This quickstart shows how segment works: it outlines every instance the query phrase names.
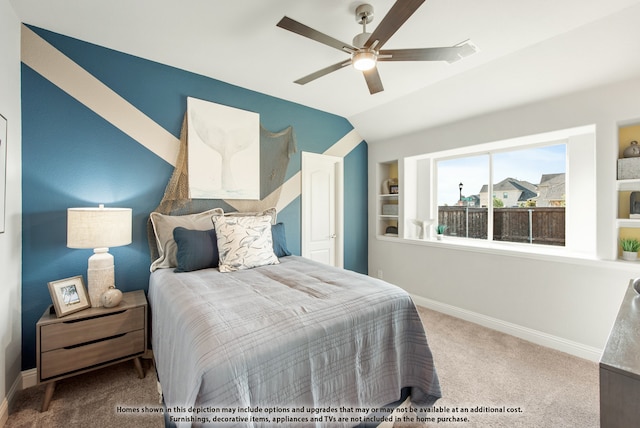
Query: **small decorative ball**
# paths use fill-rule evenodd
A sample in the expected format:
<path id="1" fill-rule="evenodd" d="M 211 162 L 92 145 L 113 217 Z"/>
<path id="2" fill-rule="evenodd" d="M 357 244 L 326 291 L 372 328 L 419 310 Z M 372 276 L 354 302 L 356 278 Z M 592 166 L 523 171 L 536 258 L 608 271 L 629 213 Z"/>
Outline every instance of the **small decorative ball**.
<path id="1" fill-rule="evenodd" d="M 123 295 L 121 291 L 112 286 L 106 291 L 102 294 L 100 299 L 102 304 L 105 308 L 109 308 L 117 306 L 122 300 Z"/>

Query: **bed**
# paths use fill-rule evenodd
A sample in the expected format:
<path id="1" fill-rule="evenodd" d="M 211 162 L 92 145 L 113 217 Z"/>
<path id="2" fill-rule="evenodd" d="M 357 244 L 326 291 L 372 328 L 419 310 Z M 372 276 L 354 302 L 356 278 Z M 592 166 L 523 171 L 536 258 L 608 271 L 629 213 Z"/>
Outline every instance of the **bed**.
<path id="1" fill-rule="evenodd" d="M 210 237 L 215 248 L 196 246 L 198 254 L 218 250 L 219 266 L 184 270 L 179 267 L 156 267 L 151 274 L 148 294 L 152 320 L 152 347 L 169 421 L 179 426 L 325 426 L 354 426 L 362 422 L 381 422 L 371 415 L 398 401 L 404 391 L 415 406 L 431 406 L 440 396 L 440 387 L 422 323 L 410 297 L 404 290 L 383 281 L 350 271 L 325 265 L 288 253 L 281 223 L 275 224 L 275 218 L 262 220 L 263 228 L 251 241 L 251 245 L 270 245 L 275 258 L 264 264 L 225 271 L 223 262 L 234 252 L 217 245 L 225 234 L 221 222 L 231 222 L 234 229 L 247 220 L 232 220 L 217 213 L 213 238 L 204 214 L 202 223 L 189 226 L 200 230 L 201 243 Z M 174 247 L 183 247 L 181 240 L 177 240 Z"/>

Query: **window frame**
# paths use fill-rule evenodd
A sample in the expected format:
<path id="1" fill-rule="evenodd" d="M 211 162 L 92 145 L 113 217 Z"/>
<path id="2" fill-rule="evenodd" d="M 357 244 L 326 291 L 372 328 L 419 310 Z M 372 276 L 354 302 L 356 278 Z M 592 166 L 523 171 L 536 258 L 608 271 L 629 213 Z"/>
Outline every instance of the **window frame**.
<path id="1" fill-rule="evenodd" d="M 566 156 L 566 201 L 574 200 L 595 199 L 596 181 L 593 172 L 595 165 L 595 150 L 596 128 L 594 124 L 486 143 L 482 143 L 448 150 L 415 155 L 403 158 L 403 175 L 406 196 L 414 194 L 416 200 L 405 196 L 403 203 L 405 208 L 402 219 L 406 225 L 401 239 L 418 244 L 454 246 L 458 248 L 467 248 L 475 251 L 482 248 L 510 251 L 520 253 L 545 254 L 586 258 L 594 258 L 596 254 L 596 212 L 586 211 L 576 203 L 568 203 L 565 212 L 565 246 L 501 241 L 494 241 L 490 232 L 487 239 L 472 239 L 464 237 L 448 237 L 443 241 L 435 241 L 435 233 L 424 233 L 421 239 L 412 234 L 410 225 L 420 218 L 433 226 L 437 221 L 437 161 L 492 153 L 493 154 L 516 150 L 564 143 Z M 492 156 L 489 156 L 490 187 L 487 195 L 494 194 Z M 492 204 L 488 204 L 489 213 L 487 221 L 493 223 L 493 213 Z M 491 224 L 488 230 L 493 232 L 493 224 Z M 585 229 L 591 233 L 584 233 Z"/>

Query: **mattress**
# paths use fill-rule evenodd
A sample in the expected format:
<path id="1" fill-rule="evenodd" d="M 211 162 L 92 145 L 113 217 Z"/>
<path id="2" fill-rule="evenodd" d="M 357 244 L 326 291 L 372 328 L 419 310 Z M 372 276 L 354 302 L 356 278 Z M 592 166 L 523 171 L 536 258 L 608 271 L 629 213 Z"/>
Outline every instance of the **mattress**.
<path id="1" fill-rule="evenodd" d="M 414 405 L 431 406 L 440 396 L 440 387 L 422 322 L 410 297 L 404 290 L 383 281 L 350 271 L 325 265 L 297 256 L 280 257 L 280 264 L 223 274 L 215 268 L 176 274 L 172 269 L 159 269 L 151 274 L 148 297 L 152 313 L 152 343 L 156 366 L 170 420 L 178 426 L 270 426 L 279 425 L 328 427 L 357 425 L 358 418 L 400 398 L 401 391 L 408 388 Z"/>

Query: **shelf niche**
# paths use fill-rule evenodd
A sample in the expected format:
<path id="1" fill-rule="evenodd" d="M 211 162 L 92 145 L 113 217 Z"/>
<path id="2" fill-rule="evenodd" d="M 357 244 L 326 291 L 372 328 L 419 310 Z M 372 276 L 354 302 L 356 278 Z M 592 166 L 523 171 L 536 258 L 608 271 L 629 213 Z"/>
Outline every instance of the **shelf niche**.
<path id="1" fill-rule="evenodd" d="M 638 141 L 640 147 L 640 123 L 636 123 L 618 126 L 618 162 L 616 188 L 618 201 L 616 226 L 617 234 L 616 236 L 617 258 L 621 258 L 622 254 L 622 250 L 619 241 L 622 238 L 634 238 L 640 240 L 640 218 L 630 218 L 631 209 L 630 202 L 631 193 L 635 191 L 640 192 L 640 166 L 638 170 L 638 176 L 630 175 L 628 170 L 621 175 L 620 160 L 633 158 L 624 158 L 624 150 L 630 146 L 631 141 Z M 640 156 L 637 160 L 640 165 Z"/>
<path id="2" fill-rule="evenodd" d="M 396 237 L 401 236 L 399 221 L 400 215 L 400 203 L 399 198 L 400 186 L 398 170 L 398 160 L 383 162 L 378 164 L 377 181 L 377 228 L 376 232 L 378 236 Z M 393 181 L 396 185 L 395 192 L 388 187 L 389 181 Z M 391 227 L 395 227 L 398 232 L 394 234 L 387 231 Z"/>

